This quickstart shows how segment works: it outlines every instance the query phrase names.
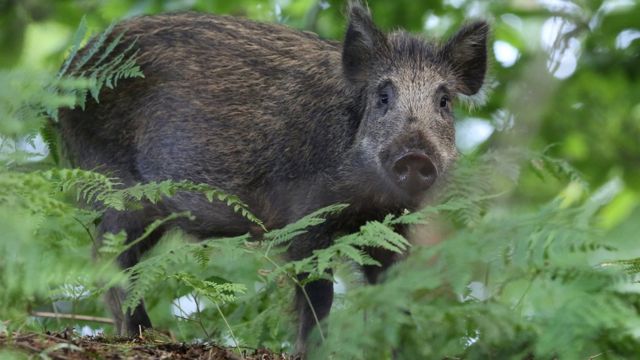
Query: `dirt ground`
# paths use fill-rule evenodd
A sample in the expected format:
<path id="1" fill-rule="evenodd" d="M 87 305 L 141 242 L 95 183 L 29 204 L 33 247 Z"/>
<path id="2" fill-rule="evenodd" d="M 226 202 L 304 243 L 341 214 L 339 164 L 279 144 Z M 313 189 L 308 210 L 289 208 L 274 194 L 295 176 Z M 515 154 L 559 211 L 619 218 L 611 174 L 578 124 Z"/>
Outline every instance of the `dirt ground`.
<path id="1" fill-rule="evenodd" d="M 194 344 L 174 343 L 152 338 L 132 338 L 80 337 L 70 332 L 61 332 L 59 333 L 23 333 L 8 335 L 0 335 L 0 355 L 3 350 L 10 350 L 18 354 L 23 354 L 30 358 L 75 360 L 76 359 L 196 359 L 229 360 L 245 359 L 250 360 L 295 360 L 296 358 L 286 354 L 273 353 L 263 349 L 235 349 L 206 344 Z"/>

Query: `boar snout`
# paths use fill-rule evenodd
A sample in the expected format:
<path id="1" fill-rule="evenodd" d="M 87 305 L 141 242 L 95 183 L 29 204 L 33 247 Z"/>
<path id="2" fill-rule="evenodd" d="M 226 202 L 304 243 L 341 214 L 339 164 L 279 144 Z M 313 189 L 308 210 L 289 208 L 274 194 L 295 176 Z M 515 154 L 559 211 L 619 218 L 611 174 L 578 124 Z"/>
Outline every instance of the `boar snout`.
<path id="1" fill-rule="evenodd" d="M 401 188 L 411 195 L 418 194 L 428 189 L 435 181 L 438 175 L 437 168 L 431 159 L 422 151 L 409 151 L 396 158 L 392 163 L 389 170 L 390 175 L 395 183 Z"/>

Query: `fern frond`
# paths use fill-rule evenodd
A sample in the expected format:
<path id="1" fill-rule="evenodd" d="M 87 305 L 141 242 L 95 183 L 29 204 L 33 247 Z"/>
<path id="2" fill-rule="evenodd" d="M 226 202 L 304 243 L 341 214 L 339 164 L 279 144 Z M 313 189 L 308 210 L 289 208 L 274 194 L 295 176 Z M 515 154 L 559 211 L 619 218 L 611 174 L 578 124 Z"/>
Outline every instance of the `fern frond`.
<path id="1" fill-rule="evenodd" d="M 60 165 L 60 152 L 58 130 L 54 126 L 52 122 L 47 122 L 40 130 L 40 134 L 43 140 L 46 145 L 53 160 L 56 165 Z"/>
<path id="2" fill-rule="evenodd" d="M 581 188 L 588 190 L 590 185 L 584 180 L 584 176 L 566 160 L 548 155 L 549 149 L 552 147 L 547 147 L 543 153 L 532 157 L 529 163 L 531 168 L 541 179 L 545 179 L 545 174 L 548 174 L 560 180 L 568 180 L 580 184 Z"/>
<path id="3" fill-rule="evenodd" d="M 92 42 L 79 59 L 76 59 L 77 47 L 74 45 L 75 52 L 72 52 L 68 57 L 66 61 L 72 61 L 76 60 L 73 67 L 70 72 L 72 74 L 77 74 L 98 52 L 100 50 L 110 34 L 111 34 L 116 23 L 112 23 L 109 27 L 102 32 L 99 37 Z M 80 44 L 75 41 L 81 41 L 88 37 L 86 23 L 85 19 L 83 18 L 79 27 L 78 31 L 83 31 L 84 33 L 75 35 L 78 37 L 73 39 L 73 44 Z M 111 54 L 111 52 L 120 41 L 122 36 L 121 35 L 116 37 L 106 49 L 101 54 L 99 58 L 103 60 Z M 65 74 L 64 73 L 61 69 L 61 74 Z M 66 73 L 66 70 L 63 66 L 63 69 Z"/>
<path id="4" fill-rule="evenodd" d="M 317 210 L 303 217 L 297 221 L 286 226 L 280 229 L 275 229 L 268 232 L 264 235 L 265 240 L 268 240 L 271 246 L 281 245 L 289 242 L 296 237 L 307 232 L 308 228 L 319 225 L 325 222 L 327 217 L 337 214 L 349 206 L 345 204 L 335 204 Z"/>
<path id="5" fill-rule="evenodd" d="M 116 24 L 112 24 L 97 37 L 93 38 L 85 48 L 81 50 L 84 39 L 88 37 L 86 20 L 83 18 L 74 36 L 71 51 L 57 76 L 58 80 L 71 77 L 86 79 L 90 82 L 87 87 L 68 89 L 62 87 L 50 86 L 50 91 L 74 96 L 74 103 L 70 107 L 77 106 L 84 109 L 88 93 L 98 103 L 99 95 L 103 87 L 114 88 L 119 80 L 128 78 L 145 77 L 136 62 L 137 58 L 136 41 L 132 41 L 117 53 L 113 53 L 122 43 L 124 32 L 112 36 Z M 52 119 L 57 120 L 57 110 L 50 113 Z"/>
<path id="6" fill-rule="evenodd" d="M 127 235 L 125 231 L 121 231 L 117 233 L 106 233 L 102 235 L 102 241 L 101 246 L 98 250 L 99 254 L 111 255 L 114 257 L 122 253 L 126 245 Z"/>
<path id="7" fill-rule="evenodd" d="M 180 272 L 173 275 L 171 277 L 186 285 L 193 291 L 205 297 L 211 301 L 220 305 L 233 302 L 237 300 L 237 295 L 242 294 L 246 292 L 246 288 L 243 284 L 227 283 L 217 283 L 212 281 L 200 280 L 191 274 Z"/>
<path id="8" fill-rule="evenodd" d="M 129 279 L 129 283 L 127 289 L 127 297 L 122 306 L 123 310 L 136 308 L 145 295 L 151 293 L 161 279 L 165 280 L 168 268 L 174 264 L 175 260 L 168 259 L 165 257 L 154 257 L 145 260 L 126 270 L 126 274 Z"/>
<path id="9" fill-rule="evenodd" d="M 98 203 L 103 206 L 121 211 L 134 204 L 147 201 L 153 204 L 157 203 L 162 199 L 171 197 L 180 192 L 188 192 L 201 193 L 210 201 L 222 201 L 248 220 L 262 226 L 262 222 L 250 212 L 246 204 L 237 197 L 226 193 L 221 190 L 206 184 L 197 184 L 186 180 L 180 181 L 167 180 L 159 182 L 152 182 L 144 184 L 139 183 L 132 186 L 123 188 L 121 183 L 117 179 L 96 172 L 79 169 L 52 169 L 42 173 L 45 178 L 55 183 L 65 192 L 74 191 L 78 201 L 82 200 L 87 203 Z"/>
<path id="10" fill-rule="evenodd" d="M 127 202 L 132 200 L 135 202 L 146 200 L 152 203 L 156 203 L 164 197 L 171 197 L 182 191 L 186 192 L 201 193 L 210 201 L 217 200 L 223 202 L 228 206 L 248 220 L 262 227 L 263 227 L 263 222 L 250 212 L 247 205 L 236 196 L 227 194 L 223 191 L 207 184 L 197 184 L 187 180 L 177 181 L 166 180 L 161 182 L 152 182 L 145 184 L 137 184 L 131 187 L 122 189 L 97 197 L 97 200 L 104 202 L 124 205 L 119 210 L 124 209 L 124 206 Z"/>
<path id="11" fill-rule="evenodd" d="M 208 265 L 211 258 L 211 253 L 215 251 L 241 251 L 241 245 L 250 238 L 246 235 L 238 237 L 210 240 L 206 240 L 198 243 L 184 243 L 183 241 L 175 242 L 180 244 L 172 247 L 165 252 L 145 259 L 126 271 L 129 279 L 127 298 L 122 308 L 133 308 L 147 294 L 151 293 L 158 282 L 163 281 L 177 273 L 176 269 L 183 268 L 185 264 L 193 264 L 193 259 L 200 270 Z M 181 233 L 174 232 L 164 237 L 182 237 Z M 153 231 L 149 226 L 144 233 L 149 233 Z"/>
<path id="12" fill-rule="evenodd" d="M 69 68 L 76 56 L 81 47 L 83 41 L 87 35 L 87 24 L 86 17 L 83 16 L 72 38 L 71 43 L 71 48 L 70 52 L 57 75 L 58 78 L 61 78 L 66 75 Z"/>

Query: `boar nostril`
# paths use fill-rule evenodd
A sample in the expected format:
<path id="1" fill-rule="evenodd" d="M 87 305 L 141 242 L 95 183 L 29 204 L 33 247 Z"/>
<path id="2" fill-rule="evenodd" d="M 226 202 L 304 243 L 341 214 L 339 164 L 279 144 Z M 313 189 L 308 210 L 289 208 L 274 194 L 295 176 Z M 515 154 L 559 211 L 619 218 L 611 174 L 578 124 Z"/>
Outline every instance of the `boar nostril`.
<path id="1" fill-rule="evenodd" d="M 427 161 L 423 163 L 421 167 L 419 169 L 419 173 L 424 177 L 431 177 L 435 175 L 437 171 L 434 165 L 431 161 L 427 159 Z"/>
<path id="2" fill-rule="evenodd" d="M 427 189 L 434 183 L 438 173 L 434 164 L 428 156 L 420 152 L 411 152 L 404 155 L 395 161 L 391 169 L 397 184 L 409 192 L 413 194 Z"/>
<path id="3" fill-rule="evenodd" d="M 409 167 L 407 163 L 402 161 L 398 161 L 394 164 L 393 169 L 393 170 L 397 176 L 405 176 L 407 175 L 409 171 Z"/>

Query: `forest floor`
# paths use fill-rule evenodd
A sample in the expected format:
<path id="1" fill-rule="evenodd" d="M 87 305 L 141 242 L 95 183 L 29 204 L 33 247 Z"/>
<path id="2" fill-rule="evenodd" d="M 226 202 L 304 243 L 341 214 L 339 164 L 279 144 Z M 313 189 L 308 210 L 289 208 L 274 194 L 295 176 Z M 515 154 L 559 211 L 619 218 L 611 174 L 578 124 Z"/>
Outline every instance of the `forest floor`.
<path id="1" fill-rule="evenodd" d="M 0 354 L 5 350 L 15 351 L 18 359 L 21 353 L 29 358 L 70 360 L 83 359 L 206 359 L 217 360 L 293 360 L 297 358 L 285 354 L 274 353 L 263 349 L 252 350 L 227 348 L 208 344 L 191 344 L 168 342 L 152 338 L 137 337 L 133 338 L 78 336 L 71 331 L 56 333 L 17 333 L 10 336 L 0 334 Z"/>

